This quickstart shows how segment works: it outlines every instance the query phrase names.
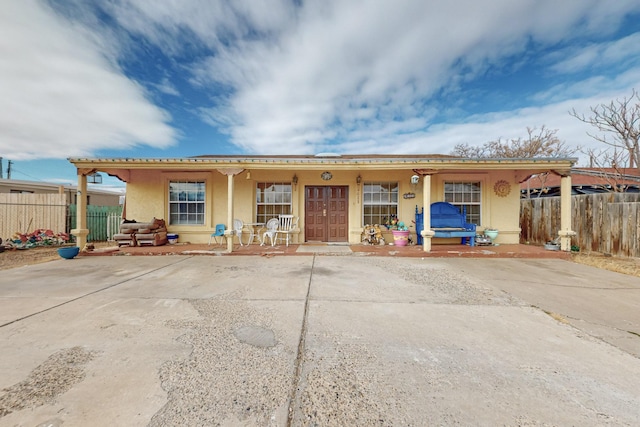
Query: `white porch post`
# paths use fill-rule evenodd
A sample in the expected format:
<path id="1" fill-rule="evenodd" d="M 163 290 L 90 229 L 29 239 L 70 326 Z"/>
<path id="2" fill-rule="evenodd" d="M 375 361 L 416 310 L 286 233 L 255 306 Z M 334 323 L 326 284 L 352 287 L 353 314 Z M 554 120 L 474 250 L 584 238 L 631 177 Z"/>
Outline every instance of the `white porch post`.
<path id="1" fill-rule="evenodd" d="M 572 199 L 571 195 L 572 189 L 571 180 L 571 176 L 567 174 L 561 177 L 561 226 L 558 233 L 560 240 L 561 251 L 571 251 L 571 237 L 575 235 L 575 231 L 571 230 L 572 220 L 571 216 L 572 212 Z"/>
<path id="2" fill-rule="evenodd" d="M 227 229 L 225 233 L 227 237 L 227 250 L 229 253 L 233 252 L 233 235 L 234 227 L 233 229 L 234 209 L 233 203 L 234 197 L 234 175 L 232 174 L 227 175 L 228 183 L 228 198 L 227 221 Z"/>
<path id="3" fill-rule="evenodd" d="M 228 184 L 228 190 L 227 194 L 228 198 L 227 221 L 227 226 L 225 232 L 227 243 L 227 253 L 233 253 L 233 238 L 234 232 L 233 228 L 234 214 L 234 176 L 239 174 L 244 171 L 244 169 L 236 168 L 226 168 L 224 169 L 218 169 L 218 172 L 227 176 Z"/>
<path id="4" fill-rule="evenodd" d="M 432 229 L 431 231 L 430 216 L 430 206 L 431 175 L 426 173 L 423 177 L 423 231 L 420 233 L 423 238 L 423 252 L 430 252 L 431 250 L 432 237 L 436 234 Z"/>
<path id="5" fill-rule="evenodd" d="M 76 216 L 76 228 L 71 230 L 71 234 L 76 237 L 76 245 L 81 248 L 84 248 L 87 242 L 87 237 L 89 233 L 87 226 L 87 218 L 86 214 L 87 208 L 87 179 L 85 174 L 78 170 L 78 175 L 77 198 L 76 204 L 77 209 Z"/>

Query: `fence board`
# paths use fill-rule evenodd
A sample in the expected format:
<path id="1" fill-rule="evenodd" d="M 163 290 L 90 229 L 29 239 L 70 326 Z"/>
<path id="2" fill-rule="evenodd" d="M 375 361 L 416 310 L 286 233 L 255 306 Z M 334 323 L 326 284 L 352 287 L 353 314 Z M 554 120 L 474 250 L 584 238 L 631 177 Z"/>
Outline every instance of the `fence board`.
<path id="1" fill-rule="evenodd" d="M 38 229 L 49 229 L 57 233 L 65 231 L 66 207 L 66 194 L 33 194 L 11 193 L 0 193 L 0 237 L 3 239 L 9 239 L 16 233 L 22 233 L 26 234 Z"/>
<path id="2" fill-rule="evenodd" d="M 576 233 L 571 244 L 579 247 L 583 250 L 607 253 L 618 256 L 633 257 L 640 257 L 640 194 L 634 193 L 605 193 L 599 194 L 572 196 L 572 228 Z M 556 238 L 560 225 L 560 197 L 550 197 L 548 198 L 526 199 L 521 200 L 521 242 L 527 242 L 537 244 L 543 244 Z"/>
<path id="3" fill-rule="evenodd" d="M 117 213 L 112 213 L 108 215 L 107 222 L 107 241 L 113 241 L 113 236 L 119 232 L 119 228 L 122 220 L 122 212 Z"/>
<path id="4" fill-rule="evenodd" d="M 111 239 L 113 235 L 113 224 L 109 224 L 109 218 L 114 216 L 120 219 L 122 212 L 122 206 L 105 206 L 87 205 L 87 227 L 89 230 L 89 234 L 87 237 L 87 242 L 100 241 L 106 241 Z M 68 222 L 70 229 L 76 228 L 77 214 L 77 205 L 70 205 L 69 207 Z"/>

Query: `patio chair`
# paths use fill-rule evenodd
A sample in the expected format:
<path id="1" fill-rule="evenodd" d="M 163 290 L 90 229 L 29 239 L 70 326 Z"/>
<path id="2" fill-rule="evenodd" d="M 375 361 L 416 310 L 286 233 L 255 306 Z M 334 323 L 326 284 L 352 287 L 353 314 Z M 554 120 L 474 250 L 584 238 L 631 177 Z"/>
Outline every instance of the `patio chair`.
<path id="1" fill-rule="evenodd" d="M 298 221 L 298 217 L 294 217 L 293 215 L 279 215 L 279 226 L 277 232 L 278 235 L 283 233 L 284 237 L 276 237 L 281 240 L 285 240 L 287 246 L 289 246 L 290 239 L 290 235 L 296 231 Z"/>
<path id="2" fill-rule="evenodd" d="M 266 242 L 266 238 L 269 237 L 271 242 L 271 246 L 274 246 L 276 241 L 279 223 L 279 220 L 276 218 L 271 218 L 266 224 L 266 230 L 263 235 L 261 246 L 263 246 Z"/>
<path id="3" fill-rule="evenodd" d="M 242 239 L 242 231 L 244 227 L 244 224 L 242 220 L 238 219 L 234 219 L 233 222 L 233 226 L 234 234 L 238 236 L 238 239 L 241 246 L 243 246 Z"/>
<path id="4" fill-rule="evenodd" d="M 212 237 L 218 244 L 222 244 L 222 238 L 220 242 L 218 242 L 218 237 L 224 238 L 225 243 L 226 242 L 226 238 L 225 234 L 226 226 L 223 224 L 217 224 L 216 227 L 215 233 L 210 234 L 209 245 L 211 244 Z"/>

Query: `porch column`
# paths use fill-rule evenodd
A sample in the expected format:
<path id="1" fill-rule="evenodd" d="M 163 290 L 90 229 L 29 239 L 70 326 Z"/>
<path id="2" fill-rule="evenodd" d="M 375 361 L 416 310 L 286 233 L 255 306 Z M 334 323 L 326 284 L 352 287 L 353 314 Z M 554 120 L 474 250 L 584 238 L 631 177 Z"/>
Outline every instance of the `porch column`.
<path id="1" fill-rule="evenodd" d="M 87 219 L 86 215 L 87 207 L 87 180 L 86 175 L 82 171 L 78 170 L 77 200 L 76 203 L 77 207 L 76 220 L 76 228 L 71 230 L 71 234 L 76 237 L 76 244 L 80 249 L 84 248 L 87 242 L 87 237 L 89 233 L 87 226 Z"/>
<path id="2" fill-rule="evenodd" d="M 227 176 L 228 184 L 228 195 L 227 224 L 225 234 L 227 242 L 227 253 L 233 253 L 233 238 L 234 232 L 233 228 L 234 212 L 234 176 L 242 173 L 245 169 L 233 168 L 227 168 L 223 169 L 217 169 L 220 173 Z"/>
<path id="3" fill-rule="evenodd" d="M 225 232 L 227 244 L 227 250 L 229 253 L 233 252 L 233 235 L 234 229 L 233 225 L 234 215 L 234 208 L 233 204 L 234 198 L 234 175 L 232 174 L 227 175 L 228 183 L 228 194 L 227 225 L 227 229 Z"/>
<path id="4" fill-rule="evenodd" d="M 431 199 L 430 195 L 431 185 L 431 175 L 426 173 L 423 177 L 423 231 L 420 233 L 423 238 L 423 252 L 431 252 L 431 240 L 435 233 L 431 228 L 430 219 L 430 209 Z"/>
<path id="5" fill-rule="evenodd" d="M 571 237 L 576 235 L 575 231 L 571 230 L 572 220 L 571 216 L 572 212 L 572 199 L 571 195 L 572 189 L 571 180 L 571 176 L 569 174 L 561 176 L 561 225 L 558 234 L 560 241 L 561 250 L 566 251 L 571 251 Z"/>

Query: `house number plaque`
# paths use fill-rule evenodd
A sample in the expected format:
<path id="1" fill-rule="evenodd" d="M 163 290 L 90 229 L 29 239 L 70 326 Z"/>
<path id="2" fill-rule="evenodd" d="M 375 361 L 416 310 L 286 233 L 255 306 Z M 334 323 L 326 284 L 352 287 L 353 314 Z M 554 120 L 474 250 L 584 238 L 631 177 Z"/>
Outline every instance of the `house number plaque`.
<path id="1" fill-rule="evenodd" d="M 327 181 L 331 180 L 332 178 L 332 173 L 327 171 L 326 171 L 321 174 L 321 176 L 322 180 Z"/>

